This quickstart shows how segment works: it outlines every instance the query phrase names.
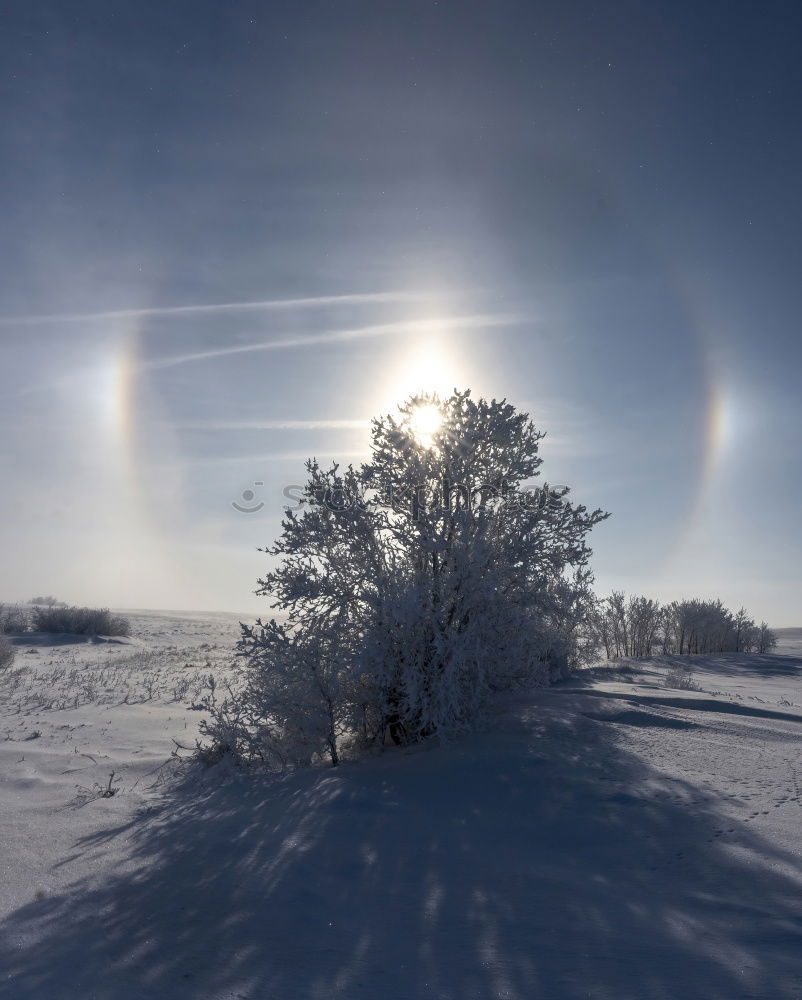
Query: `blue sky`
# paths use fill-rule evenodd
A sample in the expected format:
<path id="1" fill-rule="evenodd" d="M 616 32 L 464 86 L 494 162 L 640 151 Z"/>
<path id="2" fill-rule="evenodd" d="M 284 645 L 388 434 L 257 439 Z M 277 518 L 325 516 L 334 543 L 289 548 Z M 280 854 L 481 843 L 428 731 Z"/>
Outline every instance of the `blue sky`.
<path id="1" fill-rule="evenodd" d="M 799 15 L 796 5 L 405 2 L 11 3 L 3 13 L 0 189 L 5 263 L 0 272 L 0 433 L 2 600 L 50 590 L 71 601 L 118 606 L 264 610 L 252 593 L 266 558 L 255 550 L 277 534 L 285 486 L 302 482 L 305 455 L 357 461 L 368 451 L 367 420 L 416 388 L 465 387 L 518 404 L 546 430 L 544 475 L 613 515 L 593 532 L 598 589 L 625 588 L 663 597 L 717 595 L 779 625 L 800 624 L 800 248 Z M 260 511 L 241 515 L 232 506 L 250 488 Z"/>

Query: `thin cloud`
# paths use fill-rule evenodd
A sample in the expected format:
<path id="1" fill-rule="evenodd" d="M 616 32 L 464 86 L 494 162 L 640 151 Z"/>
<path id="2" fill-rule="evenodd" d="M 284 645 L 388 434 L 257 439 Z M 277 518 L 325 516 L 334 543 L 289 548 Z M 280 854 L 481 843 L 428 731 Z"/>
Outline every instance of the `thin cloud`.
<path id="1" fill-rule="evenodd" d="M 419 320 L 409 320 L 330 331 L 317 334 L 299 335 L 268 341 L 191 353 L 142 363 L 140 367 L 147 370 L 163 369 L 192 362 L 215 359 L 240 354 L 302 348 L 323 344 L 344 342 L 389 336 L 398 333 L 434 332 L 439 329 L 466 328 L 479 328 L 511 325 L 520 321 L 519 317 L 507 314 L 480 314 L 449 318 L 434 318 Z"/>
<path id="2" fill-rule="evenodd" d="M 65 323 L 119 319 L 202 314 L 220 314 L 244 311 L 288 310 L 321 306 L 398 302 L 419 299 L 421 293 L 390 291 L 382 292 L 265 300 L 126 309 L 100 312 L 49 314 L 36 314 L 0 317 L 0 326 L 27 325 L 44 325 L 50 323 Z"/>

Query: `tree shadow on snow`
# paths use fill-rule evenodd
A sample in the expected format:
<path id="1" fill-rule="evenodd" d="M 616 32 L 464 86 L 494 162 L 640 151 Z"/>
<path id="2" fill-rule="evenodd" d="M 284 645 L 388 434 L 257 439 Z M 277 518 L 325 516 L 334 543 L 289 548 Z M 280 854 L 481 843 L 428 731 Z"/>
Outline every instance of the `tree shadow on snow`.
<path id="1" fill-rule="evenodd" d="M 757 721 L 767 720 L 793 724 L 802 724 L 802 713 L 759 708 L 732 701 L 708 698 L 695 694 L 684 697 L 652 690 L 635 692 L 619 692 L 595 691 L 588 689 L 586 695 L 607 701 L 622 701 L 635 707 L 635 711 L 618 714 L 640 715 L 653 721 L 643 723 L 650 725 L 662 725 L 679 728 L 696 728 L 692 721 L 656 717 L 636 710 L 653 706 L 678 709 L 689 712 L 700 712 L 736 716 Z M 612 718 L 609 714 L 598 715 L 598 719 L 605 721 L 627 721 Z M 587 717 L 597 718 L 597 716 L 585 713 Z M 633 720 L 630 724 L 638 724 Z"/>
<path id="2" fill-rule="evenodd" d="M 802 656 L 782 654 L 729 654 L 660 657 L 658 661 L 667 666 L 684 666 L 703 677 L 707 672 L 722 676 L 738 678 L 779 678 L 793 680 L 802 680 Z"/>
<path id="3" fill-rule="evenodd" d="M 600 704 L 580 690 L 535 693 L 495 730 L 429 753 L 394 751 L 367 762 L 266 780 L 214 769 L 169 788 L 149 814 L 76 844 L 77 851 L 126 848 L 131 863 L 104 881 L 78 882 L 62 895 L 25 904 L 3 923 L 0 959 L 5 995 L 20 1000 L 126 1000 L 360 998 L 464 1000 L 638 1000 L 788 998 L 802 996 L 802 872 L 799 861 L 768 845 L 750 828 L 725 818 L 720 803 L 694 785 L 666 779 L 612 740 L 609 728 L 582 716 Z"/>

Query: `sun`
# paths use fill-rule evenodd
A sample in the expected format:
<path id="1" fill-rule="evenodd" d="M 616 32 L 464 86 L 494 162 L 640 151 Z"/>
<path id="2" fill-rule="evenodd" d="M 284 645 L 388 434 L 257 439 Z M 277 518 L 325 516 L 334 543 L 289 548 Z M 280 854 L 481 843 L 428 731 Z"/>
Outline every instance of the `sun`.
<path id="1" fill-rule="evenodd" d="M 415 406 L 412 410 L 409 419 L 409 424 L 411 431 L 417 442 L 426 448 L 431 448 L 434 444 L 433 437 L 441 427 L 442 417 L 440 410 L 436 405 L 427 403 Z"/>

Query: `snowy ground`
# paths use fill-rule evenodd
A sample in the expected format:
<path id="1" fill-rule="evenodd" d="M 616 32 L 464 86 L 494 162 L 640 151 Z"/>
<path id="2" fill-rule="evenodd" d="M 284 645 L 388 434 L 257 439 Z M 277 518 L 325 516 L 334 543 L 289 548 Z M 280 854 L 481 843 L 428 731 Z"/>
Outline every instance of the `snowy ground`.
<path id="1" fill-rule="evenodd" d="M 200 713 L 191 708 L 209 674 L 225 677 L 237 628 L 235 616 L 133 615 L 135 638 L 121 643 L 22 646 L 12 675 L 0 680 L 0 997 L 18 1000 L 293 1000 L 302 998 L 580 1000 L 802 998 L 802 660 L 792 655 L 693 659 L 699 692 L 662 687 L 669 660 L 652 660 L 628 672 L 601 668 L 570 684 L 508 700 L 485 733 L 445 749 L 389 751 L 372 760 L 272 779 L 248 778 L 220 768 L 158 783 L 173 742 L 192 742 Z M 112 799 L 91 797 L 113 770 L 120 790 Z"/>
<path id="2" fill-rule="evenodd" d="M 802 628 L 784 628 L 775 630 L 778 638 L 778 643 L 775 652 L 779 654 L 802 656 Z"/>

